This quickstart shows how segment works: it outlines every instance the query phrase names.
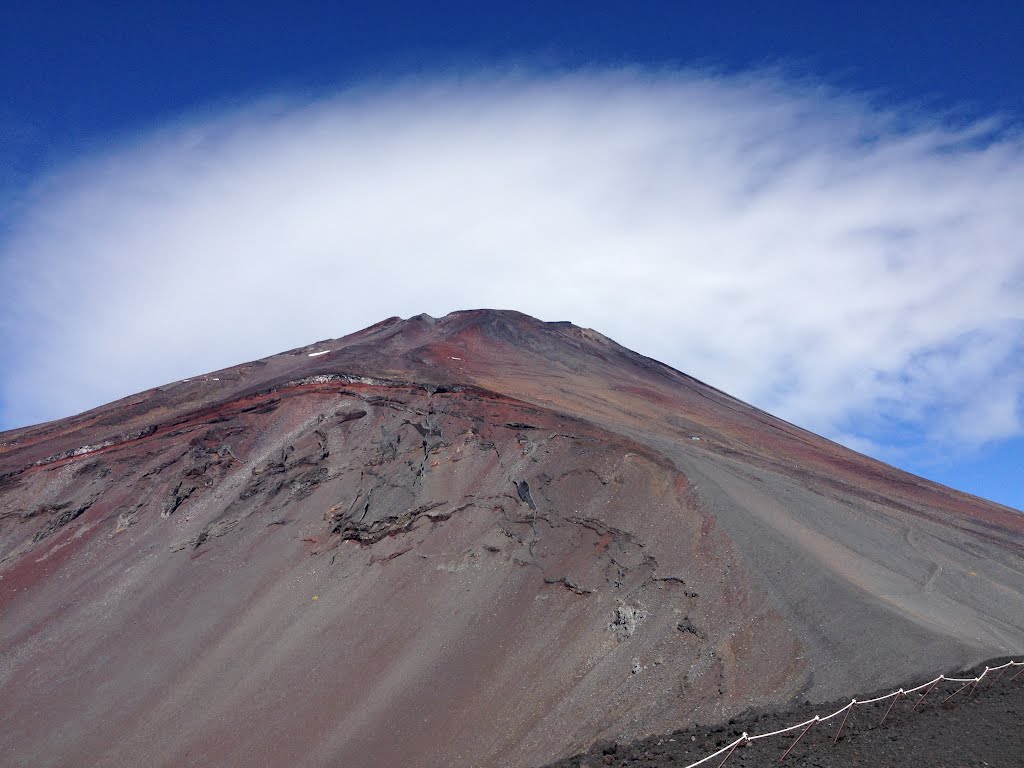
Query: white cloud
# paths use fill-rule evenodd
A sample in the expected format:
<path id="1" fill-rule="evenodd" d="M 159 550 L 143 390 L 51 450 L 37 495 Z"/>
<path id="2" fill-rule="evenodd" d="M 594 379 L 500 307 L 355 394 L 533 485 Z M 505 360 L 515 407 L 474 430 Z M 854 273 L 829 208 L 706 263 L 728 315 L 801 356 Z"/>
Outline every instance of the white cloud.
<path id="1" fill-rule="evenodd" d="M 2 248 L 3 324 L 9 337 L 0 382 L 9 425 L 61 416 L 145 387 L 355 330 L 384 317 L 483 306 L 513 307 L 546 319 L 572 319 L 800 424 L 865 447 L 896 422 L 908 422 L 933 439 L 974 445 L 1022 433 L 1024 294 L 1024 140 L 992 123 L 952 126 L 932 117 L 874 109 L 868 100 L 771 76 L 723 77 L 694 73 L 597 72 L 552 78 L 508 77 L 424 81 L 356 90 L 311 103 L 272 101 L 239 112 L 182 122 L 41 182 Z"/>

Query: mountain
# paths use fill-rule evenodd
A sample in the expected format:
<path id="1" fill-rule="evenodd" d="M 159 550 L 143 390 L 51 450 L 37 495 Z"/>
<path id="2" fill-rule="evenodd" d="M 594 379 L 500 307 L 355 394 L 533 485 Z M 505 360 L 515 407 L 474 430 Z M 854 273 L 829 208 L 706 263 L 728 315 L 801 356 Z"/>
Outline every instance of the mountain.
<path id="1" fill-rule="evenodd" d="M 1024 650 L 1024 514 L 899 471 L 789 424 L 587 329 L 505 311 L 481 310 L 383 321 L 355 334 L 147 391 L 68 419 L 0 434 L 0 754 L 5 765 L 194 765 L 527 766 L 574 753 L 600 738 L 633 737 L 699 722 L 718 722 L 749 708 L 834 699 Z"/>

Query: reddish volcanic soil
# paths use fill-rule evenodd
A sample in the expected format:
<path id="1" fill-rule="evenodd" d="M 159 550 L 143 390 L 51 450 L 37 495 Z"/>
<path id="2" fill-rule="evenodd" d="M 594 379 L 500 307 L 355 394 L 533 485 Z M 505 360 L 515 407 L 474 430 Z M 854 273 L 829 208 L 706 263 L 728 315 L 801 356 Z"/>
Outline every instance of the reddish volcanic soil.
<path id="1" fill-rule="evenodd" d="M 356 334 L 149 391 L 68 419 L 0 434 L 0 764 L 15 766 L 536 765 L 587 750 L 596 740 L 629 739 L 809 700 L 821 702 L 1024 651 L 1024 514 L 899 472 L 771 416 L 587 330 L 507 312 L 483 310 L 383 322 Z"/>

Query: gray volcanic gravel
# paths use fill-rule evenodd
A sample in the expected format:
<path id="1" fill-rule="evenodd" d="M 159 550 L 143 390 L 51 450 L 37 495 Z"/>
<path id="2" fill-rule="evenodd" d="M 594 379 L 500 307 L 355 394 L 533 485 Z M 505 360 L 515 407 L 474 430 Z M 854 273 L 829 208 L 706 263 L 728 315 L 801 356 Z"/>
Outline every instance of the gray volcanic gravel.
<path id="1" fill-rule="evenodd" d="M 900 698 L 887 714 L 891 700 L 858 707 L 839 733 L 842 717 L 812 727 L 780 764 L 782 758 L 800 734 L 799 730 L 738 747 L 725 761 L 726 768 L 762 768 L 779 764 L 793 768 L 889 768 L 918 766 L 932 768 L 1022 768 L 1024 761 L 1024 673 L 1014 679 L 1021 667 L 1008 669 L 1006 674 L 985 679 L 974 689 L 959 690 L 960 684 L 946 682 L 934 688 L 916 710 L 917 696 Z M 784 728 L 837 710 L 849 700 L 823 705 L 801 705 L 787 710 L 768 713 L 749 712 L 724 724 L 680 730 L 631 743 L 599 742 L 587 752 L 549 764 L 546 768 L 632 767 L 637 768 L 683 768 L 735 741 L 745 731 L 751 736 Z M 984 669 L 983 664 L 955 677 L 975 677 Z M 717 768 L 727 755 L 721 755 L 701 764 Z M 857 697 L 864 700 L 891 692 L 887 690 Z M 988 666 L 995 667 L 1010 659 L 989 660 Z"/>

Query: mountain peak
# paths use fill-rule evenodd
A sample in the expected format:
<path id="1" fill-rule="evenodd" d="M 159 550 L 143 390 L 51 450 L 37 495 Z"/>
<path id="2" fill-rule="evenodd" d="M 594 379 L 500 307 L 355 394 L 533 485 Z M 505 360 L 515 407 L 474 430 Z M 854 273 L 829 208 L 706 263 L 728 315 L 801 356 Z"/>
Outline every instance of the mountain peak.
<path id="1" fill-rule="evenodd" d="M 1024 648 L 1024 515 L 917 478 L 832 443 L 570 322 L 547 323 L 511 310 L 479 309 L 385 320 L 355 333 L 156 388 L 74 417 L 4 434 L 0 467 L 0 648 L 12 649 L 0 685 L 6 720 L 0 746 L 40 764 L 129 764 L 158 750 L 169 765 L 325 764 L 358 756 L 365 766 L 453 764 L 469 753 L 479 765 L 538 765 L 602 739 L 638 736 L 803 699 L 830 700 Z"/>

